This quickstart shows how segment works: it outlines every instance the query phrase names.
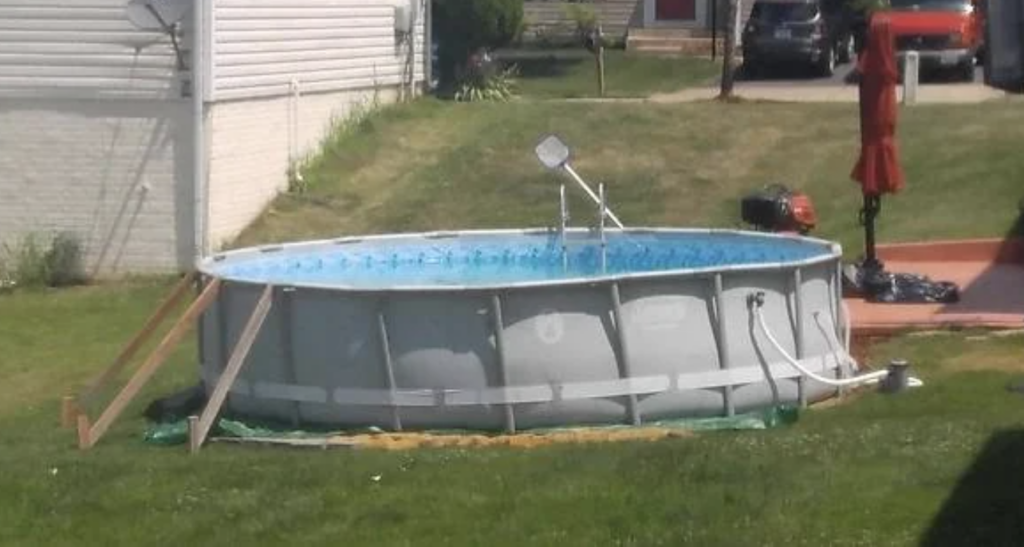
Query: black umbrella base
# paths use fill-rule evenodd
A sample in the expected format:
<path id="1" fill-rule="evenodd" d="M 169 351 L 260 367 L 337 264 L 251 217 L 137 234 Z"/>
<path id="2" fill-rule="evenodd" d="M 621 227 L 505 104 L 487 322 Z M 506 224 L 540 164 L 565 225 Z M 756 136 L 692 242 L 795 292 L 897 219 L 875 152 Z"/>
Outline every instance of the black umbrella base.
<path id="1" fill-rule="evenodd" d="M 867 301 L 877 303 L 954 303 L 959 301 L 959 289 L 956 284 L 946 281 L 934 281 L 925 276 L 916 274 L 886 272 L 882 263 L 876 260 L 844 265 L 843 271 L 843 294 L 847 297 L 863 298 Z"/>

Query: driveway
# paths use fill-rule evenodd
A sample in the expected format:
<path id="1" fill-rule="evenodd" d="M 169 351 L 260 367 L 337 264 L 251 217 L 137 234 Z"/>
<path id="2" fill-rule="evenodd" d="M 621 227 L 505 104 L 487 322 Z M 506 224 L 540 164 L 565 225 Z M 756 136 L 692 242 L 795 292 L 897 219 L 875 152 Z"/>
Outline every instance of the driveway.
<path id="1" fill-rule="evenodd" d="M 734 86 L 734 94 L 743 99 L 788 102 L 858 102 L 858 88 L 852 76 L 853 64 L 845 64 L 838 67 L 832 77 L 819 77 L 796 71 L 781 71 L 765 77 L 752 78 L 739 71 Z M 917 94 L 919 103 L 932 103 L 951 104 L 976 103 L 1006 97 L 1006 92 L 986 86 L 983 82 L 983 68 L 977 67 L 973 82 L 954 81 L 939 75 L 922 75 Z M 717 80 L 712 86 L 650 96 L 650 102 L 683 102 L 704 100 L 714 98 L 719 93 Z M 897 87 L 898 101 L 903 99 L 903 85 Z"/>

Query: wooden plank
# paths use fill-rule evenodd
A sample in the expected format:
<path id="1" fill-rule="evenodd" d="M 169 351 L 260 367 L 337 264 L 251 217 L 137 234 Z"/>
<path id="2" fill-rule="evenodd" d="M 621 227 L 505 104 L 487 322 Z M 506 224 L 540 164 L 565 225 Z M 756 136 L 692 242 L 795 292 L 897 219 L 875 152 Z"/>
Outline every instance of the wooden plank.
<path id="1" fill-rule="evenodd" d="M 81 413 L 77 415 L 76 425 L 77 423 L 77 433 L 80 447 L 88 447 L 94 444 L 92 439 L 90 423 L 87 414 Z"/>
<path id="2" fill-rule="evenodd" d="M 161 341 L 124 387 L 92 426 L 85 439 L 80 439 L 80 448 L 91 448 L 107 430 L 114 421 L 168 357 L 196 320 L 214 300 L 221 287 L 221 279 L 213 279 Z"/>
<path id="3" fill-rule="evenodd" d="M 80 412 L 76 403 L 76 400 L 74 396 L 66 396 L 62 398 L 61 413 L 61 420 L 60 418 L 61 428 L 68 429 L 75 427 L 76 417 Z"/>
<path id="4" fill-rule="evenodd" d="M 202 445 L 209 431 L 227 396 L 228 391 L 239 373 L 271 308 L 273 297 L 273 286 L 267 284 L 233 350 L 228 363 L 218 381 L 200 417 L 196 420 L 194 416 L 189 418 L 190 453 L 197 453 Z"/>
<path id="5" fill-rule="evenodd" d="M 187 293 L 195 277 L 195 272 L 183 276 L 165 299 L 148 319 L 140 330 L 126 345 L 108 368 L 88 383 L 79 394 L 76 401 L 80 408 L 88 405 L 98 392 L 118 374 L 136 354 L 146 341 Z"/>

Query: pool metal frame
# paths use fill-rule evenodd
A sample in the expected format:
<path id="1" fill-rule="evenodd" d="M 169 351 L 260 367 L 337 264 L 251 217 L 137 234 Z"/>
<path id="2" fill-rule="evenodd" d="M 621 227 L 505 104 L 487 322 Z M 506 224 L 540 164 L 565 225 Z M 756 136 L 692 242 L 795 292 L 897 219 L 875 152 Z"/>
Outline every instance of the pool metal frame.
<path id="1" fill-rule="evenodd" d="M 822 332 L 839 347 L 849 346 L 842 328 L 846 320 L 841 311 L 841 247 L 835 243 L 809 237 L 726 229 L 636 228 L 616 231 L 629 234 L 709 234 L 754 235 L 764 238 L 795 239 L 820 245 L 830 253 L 799 261 L 642 272 L 578 278 L 467 286 L 397 286 L 378 290 L 334 284 L 301 283 L 271 284 L 273 299 L 282 309 L 282 344 L 292 386 L 236 380 L 230 393 L 294 401 L 294 421 L 299 422 L 299 406 L 302 402 L 389 407 L 391 429 L 403 431 L 402 409 L 439 406 L 496 405 L 502 409 L 503 429 L 508 432 L 517 432 L 516 405 L 578 399 L 626 398 L 626 423 L 639 426 L 645 421 L 637 402 L 638 396 L 681 390 L 721 390 L 723 398 L 722 415 L 733 416 L 736 412 L 733 396 L 734 385 L 757 382 L 778 380 L 796 378 L 799 404 L 807 405 L 807 379 L 787 364 L 773 364 L 760 373 L 750 368 L 732 370 L 727 326 L 732 319 L 725 313 L 723 278 L 732 273 L 787 272 L 790 280 L 786 303 L 795 332 L 796 358 L 802 362 L 806 357 L 803 317 L 802 270 L 833 261 L 837 264 L 828 279 L 833 333 Z M 614 352 L 618 367 L 618 380 L 525 386 L 509 385 L 507 366 L 507 342 L 505 338 L 504 297 L 508 290 L 582 285 L 605 288 L 615 330 Z M 387 307 L 389 299 L 410 293 L 473 293 L 487 296 L 499 385 L 470 390 L 422 389 L 403 389 L 396 384 Z M 383 389 L 359 388 L 337 388 L 332 395 L 325 387 L 295 385 L 291 294 L 301 288 L 324 289 L 376 299 L 376 336 L 387 386 Z M 625 330 L 620 288 L 624 284 L 647 280 L 664 280 L 685 278 L 706 278 L 710 325 L 715 338 L 719 371 L 682 372 L 660 377 L 635 377 L 631 375 L 630 340 Z M 216 277 L 225 285 L 249 285 L 265 287 L 269 284 L 218 276 L 210 267 L 223 261 L 261 255 L 332 248 L 362 242 L 385 242 L 392 239 L 433 241 L 464 236 L 553 235 L 550 228 L 512 230 L 438 231 L 413 234 L 384 234 L 265 246 L 217 253 L 199 267 L 204 283 Z M 558 231 L 568 244 L 574 241 L 593 242 L 593 229 L 569 228 L 562 224 Z M 217 303 L 217 321 L 222 321 L 228 291 L 222 291 Z M 834 366 L 819 369 L 845 377 L 844 365 L 836 356 Z M 218 349 L 222 354 L 228 346 L 224 327 L 220 324 Z M 217 383 L 208 365 L 202 368 L 205 381 Z M 200 334 L 199 349 L 201 359 L 208 358 L 205 341 Z M 203 324 L 210 318 L 200 317 L 199 333 L 204 333 Z M 225 354 L 216 360 L 225 363 Z"/>

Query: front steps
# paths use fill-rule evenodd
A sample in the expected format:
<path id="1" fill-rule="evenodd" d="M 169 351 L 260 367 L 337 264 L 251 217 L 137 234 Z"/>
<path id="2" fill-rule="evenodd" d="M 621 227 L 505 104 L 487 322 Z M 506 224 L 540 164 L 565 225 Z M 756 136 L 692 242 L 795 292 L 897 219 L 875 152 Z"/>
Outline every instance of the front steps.
<path id="1" fill-rule="evenodd" d="M 712 51 L 712 34 L 710 29 L 664 29 L 632 28 L 627 31 L 626 44 L 626 50 L 640 53 L 709 56 Z M 720 55 L 724 45 L 723 31 L 717 37 L 717 50 Z"/>

